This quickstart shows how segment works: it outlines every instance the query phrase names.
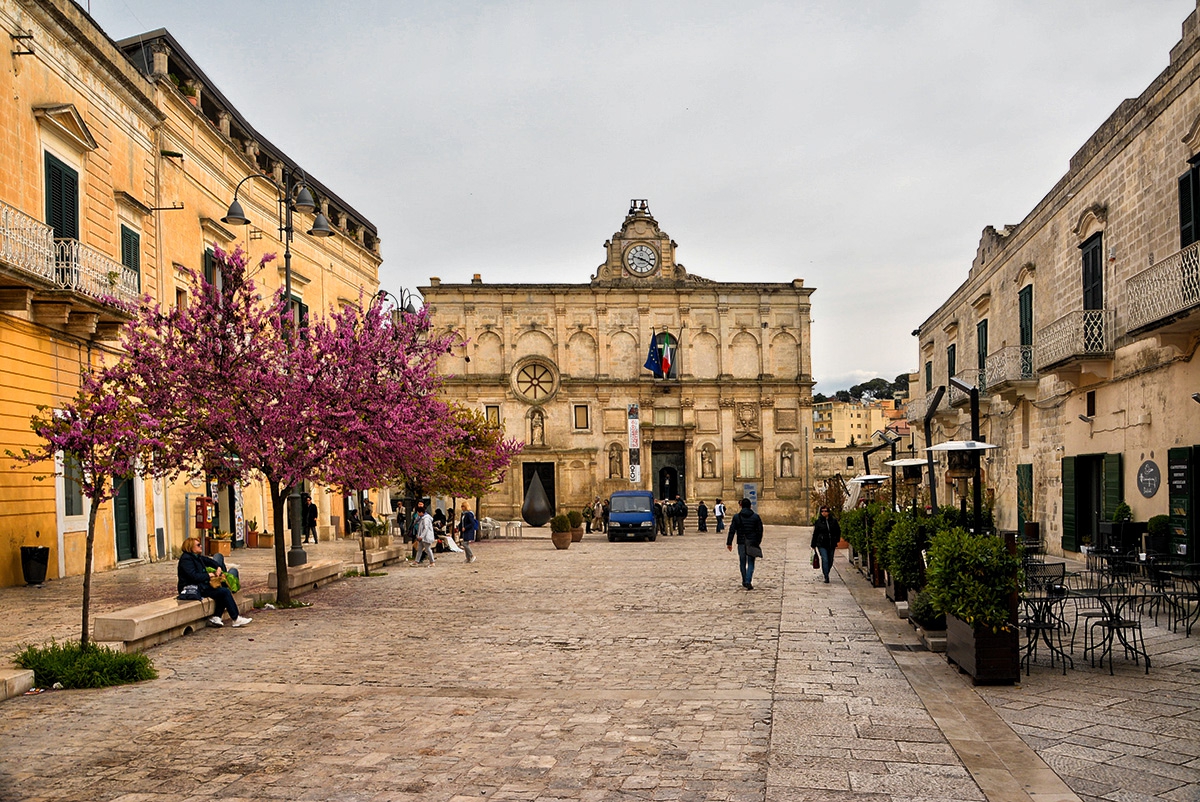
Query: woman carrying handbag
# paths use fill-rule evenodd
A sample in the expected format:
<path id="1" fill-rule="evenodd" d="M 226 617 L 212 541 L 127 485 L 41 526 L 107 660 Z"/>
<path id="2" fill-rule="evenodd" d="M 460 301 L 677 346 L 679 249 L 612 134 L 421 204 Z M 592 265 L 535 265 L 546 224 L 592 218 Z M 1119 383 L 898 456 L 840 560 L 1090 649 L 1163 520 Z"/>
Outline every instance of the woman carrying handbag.
<path id="1" fill-rule="evenodd" d="M 825 583 L 829 583 L 829 576 L 836 547 L 841 538 L 839 522 L 832 516 L 828 506 L 820 506 L 819 516 L 814 525 L 811 546 L 814 550 L 813 564 L 814 568 L 820 567 L 823 572 Z"/>

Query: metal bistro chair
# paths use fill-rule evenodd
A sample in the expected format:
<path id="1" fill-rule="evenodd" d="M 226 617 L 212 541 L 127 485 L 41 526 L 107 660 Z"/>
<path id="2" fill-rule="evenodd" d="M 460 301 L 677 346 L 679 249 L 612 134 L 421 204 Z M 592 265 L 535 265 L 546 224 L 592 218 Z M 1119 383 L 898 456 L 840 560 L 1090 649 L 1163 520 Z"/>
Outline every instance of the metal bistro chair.
<path id="1" fill-rule="evenodd" d="M 1145 659 L 1145 674 L 1149 672 L 1151 660 L 1144 643 L 1140 610 L 1142 603 L 1142 596 L 1130 587 L 1115 587 L 1101 591 L 1098 597 L 1103 609 L 1103 615 L 1092 620 L 1088 627 L 1091 643 L 1091 665 L 1095 665 L 1096 649 L 1102 646 L 1099 664 L 1103 665 L 1105 654 L 1109 659 L 1111 676 L 1113 672 L 1113 655 L 1117 641 L 1123 646 L 1126 657 L 1132 657 L 1136 665 L 1140 659 Z M 1103 631 L 1103 640 L 1097 645 L 1096 629 Z M 1085 633 L 1084 656 L 1089 652 L 1087 632 Z"/>
<path id="2" fill-rule="evenodd" d="M 1050 654 L 1050 666 L 1054 668 L 1056 655 L 1060 658 L 1064 676 L 1069 663 L 1074 668 L 1073 660 L 1063 647 L 1062 633 L 1067 627 L 1062 609 L 1067 599 L 1067 590 L 1062 584 L 1050 584 L 1038 589 L 1031 589 L 1020 597 L 1021 604 L 1018 626 L 1026 635 L 1022 660 L 1029 676 L 1032 664 L 1036 658 L 1040 642 L 1045 644 Z"/>
<path id="3" fill-rule="evenodd" d="M 1074 603 L 1074 617 L 1071 629 L 1070 651 L 1073 655 L 1075 642 L 1082 621 L 1085 627 L 1084 645 L 1086 654 L 1087 633 L 1086 626 L 1092 621 L 1104 615 L 1103 608 L 1099 600 L 1099 594 L 1102 589 L 1111 586 L 1111 580 L 1103 570 L 1085 570 L 1068 575 L 1065 580 L 1068 596 Z"/>
<path id="4" fill-rule="evenodd" d="M 1186 636 L 1190 637 L 1193 627 L 1200 618 L 1200 564 L 1188 564 L 1163 569 L 1163 573 L 1171 580 L 1164 590 L 1171 620 L 1169 624 L 1176 633 L 1180 623 L 1184 623 Z"/>
<path id="5" fill-rule="evenodd" d="M 1050 587 L 1061 587 L 1065 585 L 1066 563 L 1061 563 L 1030 562 L 1024 566 L 1025 584 L 1027 589 L 1034 591 L 1044 591 Z"/>

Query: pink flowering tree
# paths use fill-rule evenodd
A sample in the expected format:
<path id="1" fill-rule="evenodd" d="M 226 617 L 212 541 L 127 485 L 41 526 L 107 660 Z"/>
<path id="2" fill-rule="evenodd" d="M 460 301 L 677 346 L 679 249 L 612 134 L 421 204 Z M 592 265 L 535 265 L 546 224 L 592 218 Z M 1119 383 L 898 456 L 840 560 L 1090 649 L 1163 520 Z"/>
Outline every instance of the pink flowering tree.
<path id="1" fill-rule="evenodd" d="M 36 448 L 8 455 L 30 465 L 55 460 L 61 452 L 65 460 L 74 460 L 79 466 L 79 475 L 71 480 L 78 481 L 82 493 L 90 502 L 86 540 L 82 606 L 81 644 L 86 647 L 89 642 L 89 621 L 96 521 L 100 506 L 115 495 L 114 477 L 132 476 L 139 467 L 139 455 L 155 446 L 149 434 L 157 429 L 157 423 L 136 400 L 125 394 L 122 387 L 102 370 L 83 374 L 81 387 L 74 399 L 58 410 L 41 406 L 31 420 L 31 428 L 43 442 Z"/>
<path id="2" fill-rule="evenodd" d="M 506 471 L 512 461 L 523 449 L 522 443 L 505 437 L 499 425 L 489 423 L 481 412 L 455 404 L 450 406 L 448 420 L 451 430 L 440 445 L 438 452 L 428 469 L 415 472 L 410 478 L 426 492 L 463 497 L 477 497 L 486 493 L 492 485 L 503 480 Z"/>
<path id="3" fill-rule="evenodd" d="M 193 291 L 185 308 L 166 310 L 148 303 L 124 332 L 126 358 L 118 369 L 129 390 L 157 417 L 161 426 L 151 459 L 163 472 L 206 473 L 228 483 L 257 472 L 267 479 L 272 497 L 278 601 L 290 604 L 284 531 L 286 498 L 305 479 L 343 484 L 350 476 L 358 486 L 376 486 L 399 471 L 423 468 L 436 452 L 438 435 L 443 429 L 444 408 L 436 399 L 436 358 L 449 347 L 446 340 L 430 336 L 427 316 L 393 317 L 380 304 L 350 304 L 320 320 L 292 323 L 281 291 L 265 302 L 256 290 L 252 275 L 270 260 L 267 256 L 252 271 L 241 248 L 231 253 L 215 250 L 219 279 L 210 283 L 197 273 L 192 274 Z"/>

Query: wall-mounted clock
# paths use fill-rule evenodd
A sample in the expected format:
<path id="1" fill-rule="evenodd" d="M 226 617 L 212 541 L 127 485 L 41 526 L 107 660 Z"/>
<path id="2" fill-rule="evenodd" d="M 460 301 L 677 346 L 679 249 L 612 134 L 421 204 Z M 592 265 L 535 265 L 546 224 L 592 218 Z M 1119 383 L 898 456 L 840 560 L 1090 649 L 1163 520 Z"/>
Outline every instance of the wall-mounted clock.
<path id="1" fill-rule="evenodd" d="M 635 275 L 647 275 L 655 270 L 657 263 L 657 254 L 650 246 L 643 244 L 639 244 L 630 248 L 625 255 L 626 268 Z"/>

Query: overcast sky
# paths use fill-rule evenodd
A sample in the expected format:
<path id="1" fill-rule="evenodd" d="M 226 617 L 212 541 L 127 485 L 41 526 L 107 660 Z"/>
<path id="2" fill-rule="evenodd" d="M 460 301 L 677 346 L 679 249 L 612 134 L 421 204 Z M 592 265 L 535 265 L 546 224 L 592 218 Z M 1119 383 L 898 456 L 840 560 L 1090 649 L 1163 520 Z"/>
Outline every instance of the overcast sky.
<path id="1" fill-rule="evenodd" d="M 382 287 L 394 291 L 426 284 L 431 275 L 457 284 L 480 272 L 485 282 L 586 282 L 604 258 L 603 243 L 619 228 L 631 198 L 644 198 L 689 272 L 720 281 L 804 281 L 813 294 L 813 365 L 818 391 L 828 394 L 866 379 L 916 370 L 919 355 L 910 333 L 965 279 L 983 228 L 1020 222 L 1066 171 L 1070 157 L 1126 97 L 1137 97 L 1163 69 L 1195 0 L 862 0 L 634 2 L 524 2 L 229 0 L 79 0 L 113 40 L 166 27 L 253 126 L 378 227 L 383 249 Z"/>

